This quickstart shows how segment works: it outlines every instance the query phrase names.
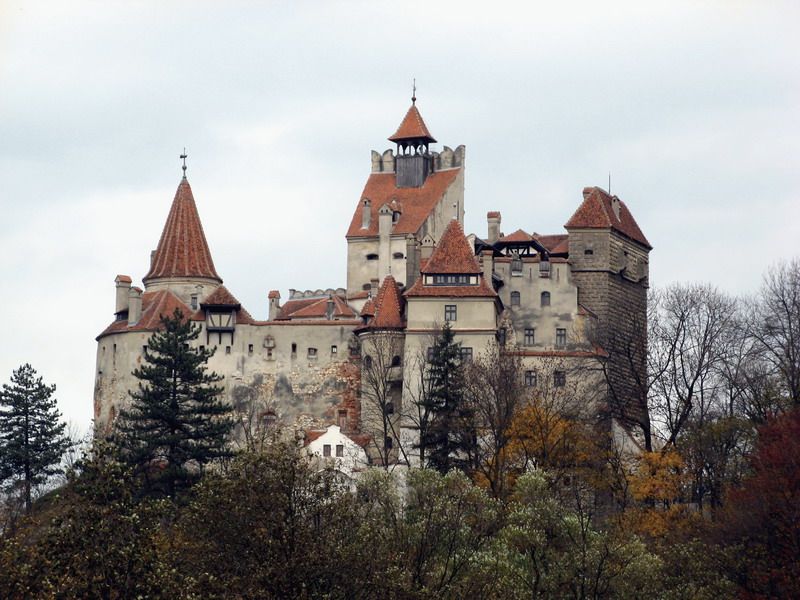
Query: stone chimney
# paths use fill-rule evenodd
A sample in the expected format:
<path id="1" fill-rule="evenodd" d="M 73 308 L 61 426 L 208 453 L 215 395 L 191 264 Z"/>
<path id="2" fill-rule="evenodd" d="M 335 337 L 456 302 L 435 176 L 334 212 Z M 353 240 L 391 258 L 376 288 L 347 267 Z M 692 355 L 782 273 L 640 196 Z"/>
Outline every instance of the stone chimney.
<path id="1" fill-rule="evenodd" d="M 129 293 L 128 324 L 131 326 L 137 324 L 141 318 L 142 310 L 142 290 L 137 287 L 131 287 Z"/>
<path id="2" fill-rule="evenodd" d="M 278 290 L 271 290 L 268 295 L 269 305 L 269 309 L 268 318 L 271 322 L 276 319 L 280 311 L 280 294 Z"/>
<path id="3" fill-rule="evenodd" d="M 493 262 L 493 250 L 489 249 L 485 249 L 481 251 L 481 260 L 484 280 L 488 285 L 492 286 Z"/>
<path id="4" fill-rule="evenodd" d="M 330 321 L 333 317 L 335 309 L 335 303 L 331 294 L 329 294 L 328 299 L 326 305 L 326 319 Z"/>
<path id="5" fill-rule="evenodd" d="M 379 287 L 380 280 L 377 278 L 372 278 L 370 281 L 370 292 L 373 298 L 377 295 L 377 294 Z"/>
<path id="6" fill-rule="evenodd" d="M 408 290 L 416 281 L 419 276 L 420 271 L 419 256 L 419 250 L 416 239 L 412 234 L 406 237 L 406 278 L 405 285 Z"/>
<path id="7" fill-rule="evenodd" d="M 617 220 L 620 221 L 620 199 L 616 196 L 612 196 L 611 203 L 612 210 Z"/>
<path id="8" fill-rule="evenodd" d="M 487 241 L 491 244 L 495 243 L 500 238 L 500 233 L 501 213 L 498 211 L 491 211 L 487 213 L 487 222 L 488 228 L 487 237 Z"/>
<path id="9" fill-rule="evenodd" d="M 362 202 L 362 220 L 361 229 L 369 229 L 371 222 L 371 204 L 370 200 L 365 198 Z"/>
<path id="10" fill-rule="evenodd" d="M 430 235 L 426 235 L 422 241 L 420 250 L 421 256 L 420 255 L 421 260 L 425 260 L 429 259 L 432 254 L 435 247 L 435 242 Z"/>
<path id="11" fill-rule="evenodd" d="M 132 279 L 126 275 L 118 275 L 115 279 L 116 288 L 116 292 L 115 315 L 128 310 L 129 305 L 129 291 L 131 287 Z"/>

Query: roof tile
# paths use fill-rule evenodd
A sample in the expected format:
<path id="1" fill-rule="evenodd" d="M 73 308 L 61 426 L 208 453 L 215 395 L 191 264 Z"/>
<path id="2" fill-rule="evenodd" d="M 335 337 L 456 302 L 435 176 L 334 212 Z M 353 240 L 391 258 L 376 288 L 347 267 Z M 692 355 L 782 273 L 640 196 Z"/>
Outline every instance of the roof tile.
<path id="1" fill-rule="evenodd" d="M 197 277 L 210 279 L 222 282 L 215 269 L 190 186 L 185 176 L 178 187 L 157 248 L 152 258 L 150 270 L 142 280 L 146 283 L 151 280 L 178 277 Z"/>
<path id="2" fill-rule="evenodd" d="M 473 249 L 465 236 L 461 225 L 456 219 L 452 219 L 442 235 L 430 258 L 420 272 L 428 274 L 477 274 L 482 272 L 474 253 Z"/>
<path id="3" fill-rule="evenodd" d="M 432 137 L 414 102 L 412 103 L 396 132 L 389 138 L 389 141 L 398 142 L 409 140 L 423 140 L 430 143 L 435 143 L 436 139 Z"/>
<path id="4" fill-rule="evenodd" d="M 612 204 L 615 197 L 611 196 L 599 187 L 584 188 L 584 200 L 576 211 L 565 225 L 566 229 L 603 229 L 610 228 L 643 245 L 649 249 L 653 248 L 643 234 L 624 202 L 619 201 L 619 218 L 615 215 Z"/>

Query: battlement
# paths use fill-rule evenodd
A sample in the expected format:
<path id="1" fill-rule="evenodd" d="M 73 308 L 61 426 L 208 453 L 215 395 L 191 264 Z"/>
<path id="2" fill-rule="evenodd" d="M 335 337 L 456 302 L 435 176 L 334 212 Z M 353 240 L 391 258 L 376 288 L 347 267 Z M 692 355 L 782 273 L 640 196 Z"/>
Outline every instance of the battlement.
<path id="1" fill-rule="evenodd" d="M 458 168 L 464 166 L 465 156 L 465 146 L 461 144 L 454 150 L 445 145 L 440 153 L 435 151 L 423 155 L 431 158 L 434 173 L 436 171 L 454 168 Z M 398 158 L 392 149 L 388 149 L 382 153 L 372 150 L 371 157 L 372 173 L 395 173 Z"/>
<path id="2" fill-rule="evenodd" d="M 343 288 L 329 288 L 327 289 L 307 290 L 303 291 L 294 289 L 290 289 L 290 300 L 303 299 L 326 298 L 332 295 L 345 297 L 347 291 Z"/>

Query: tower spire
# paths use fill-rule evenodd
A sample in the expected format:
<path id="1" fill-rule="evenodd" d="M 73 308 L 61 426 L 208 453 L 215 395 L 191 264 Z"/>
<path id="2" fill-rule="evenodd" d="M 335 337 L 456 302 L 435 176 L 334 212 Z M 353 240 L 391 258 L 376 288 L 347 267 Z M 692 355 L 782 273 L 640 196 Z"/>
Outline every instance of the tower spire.
<path id="1" fill-rule="evenodd" d="M 415 105 L 416 99 L 416 87 L 415 78 L 413 78 L 412 81 L 412 105 Z"/>
<path id="2" fill-rule="evenodd" d="M 183 178 L 186 179 L 186 172 L 187 168 L 186 163 L 186 159 L 188 155 L 184 146 L 183 153 L 178 157 L 183 160 L 182 168 L 183 174 Z"/>

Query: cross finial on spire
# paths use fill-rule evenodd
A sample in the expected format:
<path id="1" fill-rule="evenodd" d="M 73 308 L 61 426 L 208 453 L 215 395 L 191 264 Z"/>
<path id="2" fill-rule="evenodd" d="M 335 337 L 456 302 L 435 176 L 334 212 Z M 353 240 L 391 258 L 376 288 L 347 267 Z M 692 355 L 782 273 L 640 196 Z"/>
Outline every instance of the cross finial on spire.
<path id="1" fill-rule="evenodd" d="M 412 89 L 412 104 L 415 104 L 416 100 L 416 87 L 415 78 L 413 78 Z"/>
<path id="2" fill-rule="evenodd" d="M 183 177 L 186 178 L 186 172 L 187 168 L 186 163 L 186 159 L 188 155 L 184 146 L 183 152 L 180 156 L 179 158 L 182 159 L 183 163 L 182 165 Z"/>

